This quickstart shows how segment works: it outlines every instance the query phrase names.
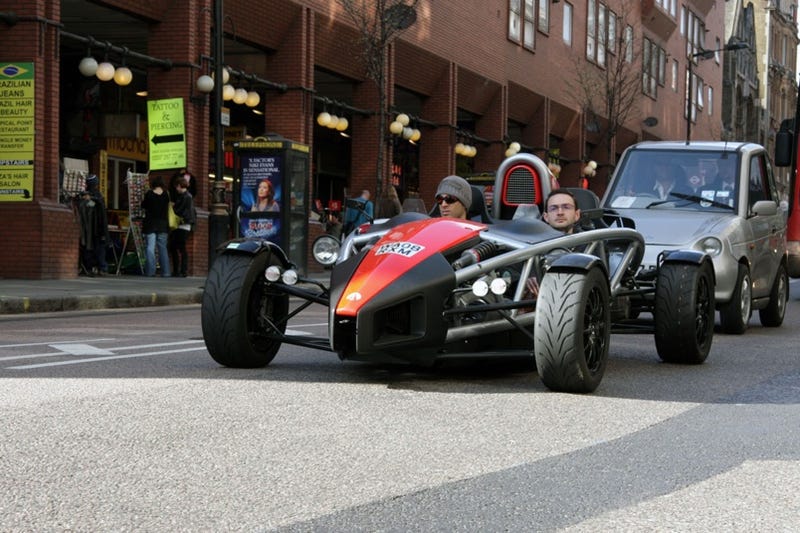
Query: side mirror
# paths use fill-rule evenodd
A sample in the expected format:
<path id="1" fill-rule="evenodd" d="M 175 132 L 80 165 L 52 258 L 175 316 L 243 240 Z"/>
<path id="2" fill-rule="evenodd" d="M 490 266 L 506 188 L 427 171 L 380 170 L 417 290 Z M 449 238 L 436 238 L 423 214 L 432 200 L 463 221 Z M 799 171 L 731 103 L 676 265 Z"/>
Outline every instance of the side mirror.
<path id="1" fill-rule="evenodd" d="M 774 163 L 776 167 L 787 167 L 792 165 L 792 156 L 794 141 L 794 135 L 788 130 L 781 129 L 776 134 L 775 144 Z"/>
<path id="2" fill-rule="evenodd" d="M 775 201 L 765 200 L 761 200 L 756 202 L 753 206 L 751 210 L 752 214 L 756 216 L 772 216 L 778 213 L 778 206 Z"/>

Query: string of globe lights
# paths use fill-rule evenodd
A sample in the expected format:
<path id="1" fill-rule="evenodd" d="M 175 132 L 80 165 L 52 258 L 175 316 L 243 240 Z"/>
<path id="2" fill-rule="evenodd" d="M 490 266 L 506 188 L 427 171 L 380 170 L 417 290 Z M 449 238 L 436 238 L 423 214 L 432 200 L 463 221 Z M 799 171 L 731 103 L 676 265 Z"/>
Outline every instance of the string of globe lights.
<path id="1" fill-rule="evenodd" d="M 420 140 L 421 136 L 421 132 L 417 127 L 412 127 L 412 117 L 405 113 L 399 113 L 389 125 L 388 128 L 389 132 L 396 138 L 402 138 L 414 144 Z"/>
<path id="2" fill-rule="evenodd" d="M 232 101 L 233 103 L 253 108 L 257 107 L 261 101 L 261 95 L 253 89 L 253 85 L 265 86 L 283 92 L 289 90 L 286 85 L 277 83 L 262 79 L 254 74 L 250 74 L 225 66 L 222 70 L 222 89 L 221 93 L 223 101 Z M 197 78 L 195 86 L 199 92 L 207 94 L 213 92 L 215 85 L 215 72 L 204 74 Z M 231 83 L 233 76 L 239 81 L 238 87 Z M 200 61 L 212 62 L 212 58 L 204 57 Z M 246 83 L 247 88 L 241 86 L 243 79 Z"/>
<path id="3" fill-rule="evenodd" d="M 91 37 L 83 37 L 65 32 L 61 32 L 62 36 L 72 38 L 87 43 L 87 55 L 79 62 L 78 69 L 84 77 L 95 77 L 101 81 L 113 81 L 120 86 L 127 86 L 133 81 L 133 73 L 126 63 L 128 58 L 137 58 L 153 64 L 157 64 L 168 69 L 174 65 L 171 61 L 158 59 L 131 51 L 126 47 L 113 46 L 110 42 L 100 43 Z M 92 46 L 101 46 L 104 50 L 102 62 L 98 62 L 93 55 Z M 120 56 L 119 65 L 115 66 L 109 59 L 112 52 Z"/>
<path id="4" fill-rule="evenodd" d="M 314 95 L 315 100 L 322 103 L 324 109 L 316 116 L 316 121 L 319 126 L 328 128 L 337 131 L 344 137 L 349 137 L 347 131 L 350 125 L 350 121 L 344 116 L 345 111 L 365 117 L 374 114 L 371 111 L 354 107 L 347 104 L 324 96 Z"/>
<path id="5" fill-rule="evenodd" d="M 473 144 L 479 140 L 472 132 L 464 130 L 457 130 L 456 135 L 458 141 L 454 146 L 454 151 L 456 155 L 468 158 L 474 158 L 477 154 L 477 147 Z"/>

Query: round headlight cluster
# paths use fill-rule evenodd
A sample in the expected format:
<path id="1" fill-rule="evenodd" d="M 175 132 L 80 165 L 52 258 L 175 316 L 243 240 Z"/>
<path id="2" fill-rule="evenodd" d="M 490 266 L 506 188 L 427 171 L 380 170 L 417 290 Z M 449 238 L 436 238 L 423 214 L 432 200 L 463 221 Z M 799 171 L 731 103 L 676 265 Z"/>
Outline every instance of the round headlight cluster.
<path id="1" fill-rule="evenodd" d="M 700 242 L 700 246 L 702 250 L 711 257 L 715 257 L 722 253 L 723 247 L 722 242 L 718 238 L 714 237 L 707 237 Z"/>

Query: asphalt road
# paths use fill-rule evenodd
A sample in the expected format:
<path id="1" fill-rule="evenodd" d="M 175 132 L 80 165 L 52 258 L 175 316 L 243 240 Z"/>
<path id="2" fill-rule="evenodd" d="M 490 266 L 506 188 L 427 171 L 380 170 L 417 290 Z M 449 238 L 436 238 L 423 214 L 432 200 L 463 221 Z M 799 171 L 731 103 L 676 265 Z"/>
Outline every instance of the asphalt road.
<path id="1" fill-rule="evenodd" d="M 587 396 L 548 392 L 535 374 L 521 365 L 470 366 L 434 371 L 340 362 L 333 354 L 285 346 L 267 369 L 237 370 L 219 367 L 204 350 L 197 306 L 128 311 L 66 313 L 0 319 L 0 531 L 20 531 L 795 531 L 800 520 L 800 370 L 797 345 L 800 316 L 800 286 L 794 282 L 786 323 L 779 329 L 763 329 L 755 316 L 746 336 L 716 335 L 709 361 L 697 367 L 660 364 L 651 336 L 613 336 L 609 367 L 598 392 Z M 326 329 L 320 309 L 304 313 L 291 329 L 320 334 Z"/>

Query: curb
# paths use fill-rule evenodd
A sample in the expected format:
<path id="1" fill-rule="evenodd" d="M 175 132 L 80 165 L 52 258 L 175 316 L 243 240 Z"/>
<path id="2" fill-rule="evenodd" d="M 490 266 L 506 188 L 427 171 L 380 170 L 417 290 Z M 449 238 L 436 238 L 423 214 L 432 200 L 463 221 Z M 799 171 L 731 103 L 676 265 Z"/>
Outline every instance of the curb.
<path id="1" fill-rule="evenodd" d="M 166 293 L 157 293 L 130 295 L 88 295 L 53 297 L 0 297 L 0 315 L 5 315 L 69 311 L 130 308 L 194 304 L 199 304 L 202 300 L 203 290 L 199 289 L 193 292 L 172 294 Z"/>

